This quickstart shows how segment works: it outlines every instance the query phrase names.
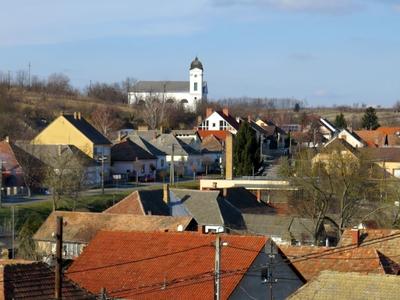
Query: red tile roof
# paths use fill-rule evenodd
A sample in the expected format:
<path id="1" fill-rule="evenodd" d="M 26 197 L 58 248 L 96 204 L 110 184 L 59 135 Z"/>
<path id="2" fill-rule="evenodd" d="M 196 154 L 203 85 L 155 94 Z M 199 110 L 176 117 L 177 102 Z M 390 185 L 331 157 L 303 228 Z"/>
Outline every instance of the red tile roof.
<path id="1" fill-rule="evenodd" d="M 28 263 L 26 262 L 14 264 L 11 260 L 10 263 L 0 265 L 1 290 L 0 299 L 41 299 L 46 300 L 54 298 L 55 281 L 54 274 L 54 270 L 44 263 L 40 262 Z M 83 289 L 70 280 L 64 277 L 62 284 L 62 298 L 65 299 L 77 300 L 82 299 L 96 299 L 96 296 Z M 95 293 L 98 294 L 99 290 Z"/>
<path id="2" fill-rule="evenodd" d="M 341 272 L 348 272 L 371 273 L 385 274 L 385 270 L 381 264 L 380 258 L 376 250 L 372 248 L 354 247 L 350 249 L 339 249 L 322 247 L 304 246 L 288 246 L 280 245 L 280 249 L 292 264 L 307 281 L 319 275 L 320 272 L 327 270 Z"/>
<path id="3" fill-rule="evenodd" d="M 124 214 L 145 215 L 145 213 L 141 204 L 138 191 L 134 191 L 123 199 L 114 205 L 102 212 L 107 213 Z"/>
<path id="4" fill-rule="evenodd" d="M 213 277 L 215 251 L 214 244 L 216 238 L 215 235 L 206 235 L 195 233 L 164 233 L 156 232 L 152 233 L 136 232 L 100 232 L 85 249 L 81 256 L 74 262 L 67 272 L 67 276 L 90 291 L 96 292 L 105 287 L 109 296 L 120 298 L 161 299 L 213 299 Z M 228 246 L 222 247 L 221 266 L 222 277 L 221 282 L 221 289 L 222 299 L 228 298 L 242 278 L 244 273 L 251 265 L 267 241 L 265 237 L 222 235 L 220 240 L 228 242 Z"/>
<path id="5" fill-rule="evenodd" d="M 213 131 L 209 130 L 199 130 L 197 131 L 199 135 L 202 140 L 206 137 L 212 135 L 213 135 L 221 141 L 225 141 L 226 137 L 230 132 L 228 131 L 217 130 Z"/>
<path id="6" fill-rule="evenodd" d="M 383 134 L 387 135 L 391 135 L 395 134 L 400 133 L 400 127 L 380 127 L 376 129 L 376 131 L 381 132 Z"/>
<path id="7" fill-rule="evenodd" d="M 322 271 L 327 270 L 343 272 L 378 273 L 386 273 L 397 274 L 400 269 L 400 230 L 382 229 L 373 229 L 361 230 L 359 247 L 354 243 L 352 230 L 348 229 L 343 232 L 340 242 L 336 248 L 317 247 L 307 246 L 280 246 L 282 251 L 297 270 L 308 280 L 316 276 Z"/>

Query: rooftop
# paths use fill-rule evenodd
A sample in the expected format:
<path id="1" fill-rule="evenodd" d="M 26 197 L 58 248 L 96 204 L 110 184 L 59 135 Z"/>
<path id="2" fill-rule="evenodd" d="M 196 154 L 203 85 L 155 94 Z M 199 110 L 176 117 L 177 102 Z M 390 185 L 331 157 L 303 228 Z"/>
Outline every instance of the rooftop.
<path id="1" fill-rule="evenodd" d="M 288 299 L 313 299 L 317 300 L 338 299 L 356 300 L 375 299 L 383 299 L 387 300 L 392 299 L 398 299 L 398 289 L 400 285 L 400 277 L 392 275 L 363 274 L 357 273 L 345 273 L 324 271 L 317 277 L 288 297 Z"/>
<path id="2" fill-rule="evenodd" d="M 97 234 L 81 255 L 67 271 L 67 276 L 81 285 L 91 291 L 99 291 L 101 287 L 105 287 L 109 296 L 121 298 L 164 299 L 190 299 L 202 297 L 204 299 L 212 298 L 214 291 L 214 279 L 215 235 L 206 235 L 195 233 L 178 233 L 108 232 L 103 232 Z M 229 244 L 221 249 L 223 263 L 221 267 L 221 299 L 227 299 L 238 284 L 259 253 L 263 251 L 267 239 L 263 237 L 222 235 L 221 239 Z"/>
<path id="3" fill-rule="evenodd" d="M 54 241 L 53 233 L 56 231 L 56 216 L 62 216 L 64 221 L 63 238 L 65 242 L 78 242 L 86 244 L 95 236 L 98 231 L 103 230 L 114 230 L 133 231 L 137 230 L 144 231 L 160 231 L 164 230 L 177 231 L 179 224 L 185 230 L 193 218 L 189 216 L 176 217 L 166 216 L 149 216 L 125 214 L 97 213 L 79 212 L 54 211 L 50 215 L 35 234 L 33 239 L 43 241 Z"/>

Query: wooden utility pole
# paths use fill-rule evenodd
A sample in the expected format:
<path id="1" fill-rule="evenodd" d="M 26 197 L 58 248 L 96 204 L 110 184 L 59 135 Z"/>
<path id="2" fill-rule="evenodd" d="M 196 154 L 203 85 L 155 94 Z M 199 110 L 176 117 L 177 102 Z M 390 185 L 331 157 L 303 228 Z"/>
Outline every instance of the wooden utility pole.
<path id="1" fill-rule="evenodd" d="M 55 276 L 55 299 L 61 299 L 62 297 L 62 255 L 63 233 L 63 217 L 61 216 L 57 216 L 56 235 L 56 255 Z"/>
<path id="2" fill-rule="evenodd" d="M 214 279 L 214 299 L 216 300 L 220 300 L 220 270 L 221 250 L 221 245 L 220 236 L 221 235 L 217 234 L 215 244 L 215 260 Z"/>
<path id="3" fill-rule="evenodd" d="M 172 144 L 171 160 L 170 165 L 170 185 L 173 186 L 175 182 L 175 178 L 174 161 L 174 144 Z"/>

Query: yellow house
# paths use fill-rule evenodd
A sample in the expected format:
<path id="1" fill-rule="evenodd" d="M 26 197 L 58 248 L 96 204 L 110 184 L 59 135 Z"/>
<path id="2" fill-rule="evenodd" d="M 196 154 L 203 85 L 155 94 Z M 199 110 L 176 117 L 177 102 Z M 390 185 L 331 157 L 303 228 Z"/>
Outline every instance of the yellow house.
<path id="1" fill-rule="evenodd" d="M 88 122 L 82 117 L 80 113 L 76 113 L 61 115 L 43 130 L 32 140 L 31 144 L 42 145 L 73 145 L 89 156 L 91 158 L 97 160 L 101 157 L 105 158 L 106 162 L 110 163 L 110 156 L 111 142 Z"/>

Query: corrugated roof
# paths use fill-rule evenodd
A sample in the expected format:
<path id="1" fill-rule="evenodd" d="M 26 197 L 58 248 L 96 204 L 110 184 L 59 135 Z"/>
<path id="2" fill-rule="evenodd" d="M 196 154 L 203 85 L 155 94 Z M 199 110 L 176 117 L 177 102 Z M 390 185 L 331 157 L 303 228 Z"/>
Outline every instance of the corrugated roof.
<path id="1" fill-rule="evenodd" d="M 184 232 L 180 233 L 104 232 L 99 232 L 80 256 L 67 271 L 67 276 L 91 291 L 99 291 L 101 287 L 105 287 L 109 295 L 116 298 L 165 299 L 212 299 L 214 292 L 214 283 L 215 235 L 208 235 Z M 221 240 L 229 244 L 221 249 L 221 299 L 227 299 L 238 284 L 259 253 L 263 251 L 267 239 L 263 237 L 247 236 L 235 236 L 221 235 Z"/>
<path id="2" fill-rule="evenodd" d="M 64 115 L 61 117 L 63 117 L 76 128 L 83 134 L 91 141 L 95 144 L 98 145 L 109 145 L 112 143 L 94 127 L 82 117 L 80 118 L 75 118 L 74 115 Z"/>
<path id="3" fill-rule="evenodd" d="M 379 299 L 384 300 L 399 299 L 400 276 L 371 274 L 345 273 L 324 271 L 320 275 L 288 297 L 288 299 L 296 299 L 307 300 L 311 299 L 316 300 L 338 299 L 355 300 L 375 300 Z"/>
<path id="4" fill-rule="evenodd" d="M 88 243 L 95 235 L 99 230 L 118 230 L 133 231 L 137 230 L 144 231 L 155 231 L 167 229 L 173 231 L 177 230 L 178 225 L 182 225 L 184 230 L 188 226 L 192 219 L 190 216 L 177 217 L 165 216 L 149 216 L 126 214 L 97 213 L 81 212 L 77 212 L 55 211 L 49 216 L 39 229 L 34 236 L 34 240 L 47 241 L 54 241 L 53 233 L 56 229 L 56 216 L 63 216 L 64 222 L 63 235 L 64 241 L 71 242 Z"/>
<path id="5" fill-rule="evenodd" d="M 2 281 L 4 295 L 0 295 L 0 299 L 37 299 L 43 300 L 54 299 L 55 285 L 55 274 L 54 270 L 44 263 L 40 262 L 34 262 L 36 263 L 12 264 L 1 265 Z M 83 299 L 96 299 L 96 296 L 85 290 L 69 279 L 64 276 L 62 278 L 62 299 L 80 300 Z M 100 293 L 97 290 L 95 294 Z"/>

